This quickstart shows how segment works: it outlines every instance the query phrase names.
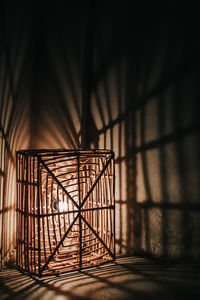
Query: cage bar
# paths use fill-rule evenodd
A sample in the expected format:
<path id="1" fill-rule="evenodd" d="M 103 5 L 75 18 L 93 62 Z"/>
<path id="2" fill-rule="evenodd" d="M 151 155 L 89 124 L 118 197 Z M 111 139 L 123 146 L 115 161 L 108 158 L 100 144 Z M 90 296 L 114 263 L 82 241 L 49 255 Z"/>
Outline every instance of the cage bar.
<path id="1" fill-rule="evenodd" d="M 35 275 L 51 274 L 84 269 L 100 265 L 115 259 L 115 229 L 114 168 L 114 153 L 109 150 L 65 150 L 61 149 L 57 150 L 51 150 L 21 150 L 16 152 L 17 168 L 17 238 L 17 243 L 16 264 L 19 269 Z"/>

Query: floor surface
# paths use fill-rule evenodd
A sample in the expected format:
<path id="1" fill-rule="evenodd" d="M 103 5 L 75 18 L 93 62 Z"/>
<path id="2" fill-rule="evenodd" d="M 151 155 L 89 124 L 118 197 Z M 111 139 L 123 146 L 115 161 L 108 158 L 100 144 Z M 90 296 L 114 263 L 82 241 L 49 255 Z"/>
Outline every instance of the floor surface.
<path id="1" fill-rule="evenodd" d="M 76 272 L 65 274 L 58 276 L 53 276 L 38 278 L 29 276 L 21 273 L 14 268 L 4 268 L 0 273 L 0 299 L 18 299 L 41 300 L 88 299 L 102 300 L 123 299 L 179 299 L 200 299 L 200 265 L 196 262 L 174 262 L 166 260 L 156 260 L 133 257 L 127 257 L 125 258 L 118 258 L 115 263 L 111 263 L 94 269 L 88 269 L 81 272 Z"/>

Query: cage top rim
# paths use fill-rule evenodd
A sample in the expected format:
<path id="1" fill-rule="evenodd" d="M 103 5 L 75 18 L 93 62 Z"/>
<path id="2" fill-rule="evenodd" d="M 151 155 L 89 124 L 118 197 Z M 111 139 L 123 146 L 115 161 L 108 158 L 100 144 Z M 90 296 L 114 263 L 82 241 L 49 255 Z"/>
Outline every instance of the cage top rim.
<path id="1" fill-rule="evenodd" d="M 70 153 L 74 155 L 79 154 L 114 154 L 114 152 L 112 150 L 108 149 L 87 149 L 89 150 L 81 149 L 68 149 L 62 148 L 64 149 L 27 149 L 17 150 L 16 153 L 19 154 L 39 155 L 42 154 L 50 155 L 65 154 L 63 153 L 69 154 L 71 154 Z"/>

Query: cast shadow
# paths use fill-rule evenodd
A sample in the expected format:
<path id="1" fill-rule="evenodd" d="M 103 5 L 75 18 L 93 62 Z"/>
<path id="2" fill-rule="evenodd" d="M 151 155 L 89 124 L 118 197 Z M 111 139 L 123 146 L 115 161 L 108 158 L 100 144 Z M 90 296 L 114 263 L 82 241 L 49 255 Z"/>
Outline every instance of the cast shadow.
<path id="1" fill-rule="evenodd" d="M 200 46 L 196 36 L 196 14 L 194 8 L 183 10 L 180 15 L 178 6 L 169 4 L 165 7 L 159 6 L 159 14 L 152 8 L 141 11 L 138 7 L 134 13 L 124 6 L 115 7 L 115 18 L 110 19 L 112 8 L 107 5 L 103 20 L 99 17 L 104 8 L 97 7 L 95 21 L 96 38 L 94 49 L 96 59 L 99 64 L 94 63 L 93 72 L 91 110 L 92 118 L 96 124 L 94 134 L 90 134 L 91 147 L 104 148 L 111 148 L 116 153 L 116 243 L 118 252 L 159 257 L 190 258 L 199 258 L 200 241 L 198 235 L 200 206 L 198 198 L 199 194 L 199 136 L 198 97 L 199 93 L 198 84 L 198 75 Z M 184 26 L 184 18 L 189 22 Z M 138 28 L 139 20 L 142 25 Z"/>
<path id="2" fill-rule="evenodd" d="M 27 20 L 31 14 L 29 9 L 29 15 L 24 16 L 22 7 L 13 3 L 9 0 L 6 5 L 2 1 L 0 11 L 1 28 L 0 67 L 1 78 L 0 85 L 0 131 L 1 135 L 0 144 L 0 228 L 0 267 L 12 256 L 15 245 L 15 151 L 18 147 L 22 147 L 27 143 L 29 138 L 28 133 L 28 102 L 29 104 L 28 91 L 29 81 L 27 80 L 29 72 L 29 38 L 28 33 L 30 24 Z M 23 28 L 26 21 L 27 27 Z"/>
<path id="3" fill-rule="evenodd" d="M 115 263 L 111 263 L 97 268 L 68 273 L 57 276 L 48 276 L 40 278 L 24 274 L 11 267 L 3 269 L 0 274 L 0 281 L 1 287 L 0 296 L 4 299 L 30 299 L 42 299 L 46 297 L 52 299 L 55 297 L 63 297 L 67 299 L 95 299 L 102 297 L 109 300 L 111 296 L 117 299 L 170 299 L 175 299 L 179 298 L 184 299 L 190 298 L 196 300 L 199 296 L 199 290 L 198 286 L 199 278 L 199 267 L 195 264 L 188 263 L 180 264 L 177 260 L 176 265 L 168 260 L 159 260 L 145 259 L 134 257 L 118 258 Z"/>

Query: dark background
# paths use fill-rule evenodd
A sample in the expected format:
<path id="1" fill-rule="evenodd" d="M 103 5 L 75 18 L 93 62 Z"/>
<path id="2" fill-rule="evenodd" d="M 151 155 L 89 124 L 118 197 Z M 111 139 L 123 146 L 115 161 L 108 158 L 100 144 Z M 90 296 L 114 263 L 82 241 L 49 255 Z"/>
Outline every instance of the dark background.
<path id="1" fill-rule="evenodd" d="M 1 181 L 0 234 L 1 258 L 2 264 L 14 255 L 15 241 L 15 151 L 20 149 L 47 148 L 106 148 L 114 150 L 116 161 L 116 237 L 117 253 L 180 258 L 200 259 L 200 180 L 199 167 L 200 163 L 199 128 L 199 78 L 200 48 L 198 24 L 198 9 L 190 4 L 185 6 L 178 1 L 168 1 L 158 5 L 152 2 L 120 1 L 58 1 L 53 3 L 42 1 L 14 1 L 8 0 L 0 3 L 0 119 L 1 140 L 0 175 Z"/>

